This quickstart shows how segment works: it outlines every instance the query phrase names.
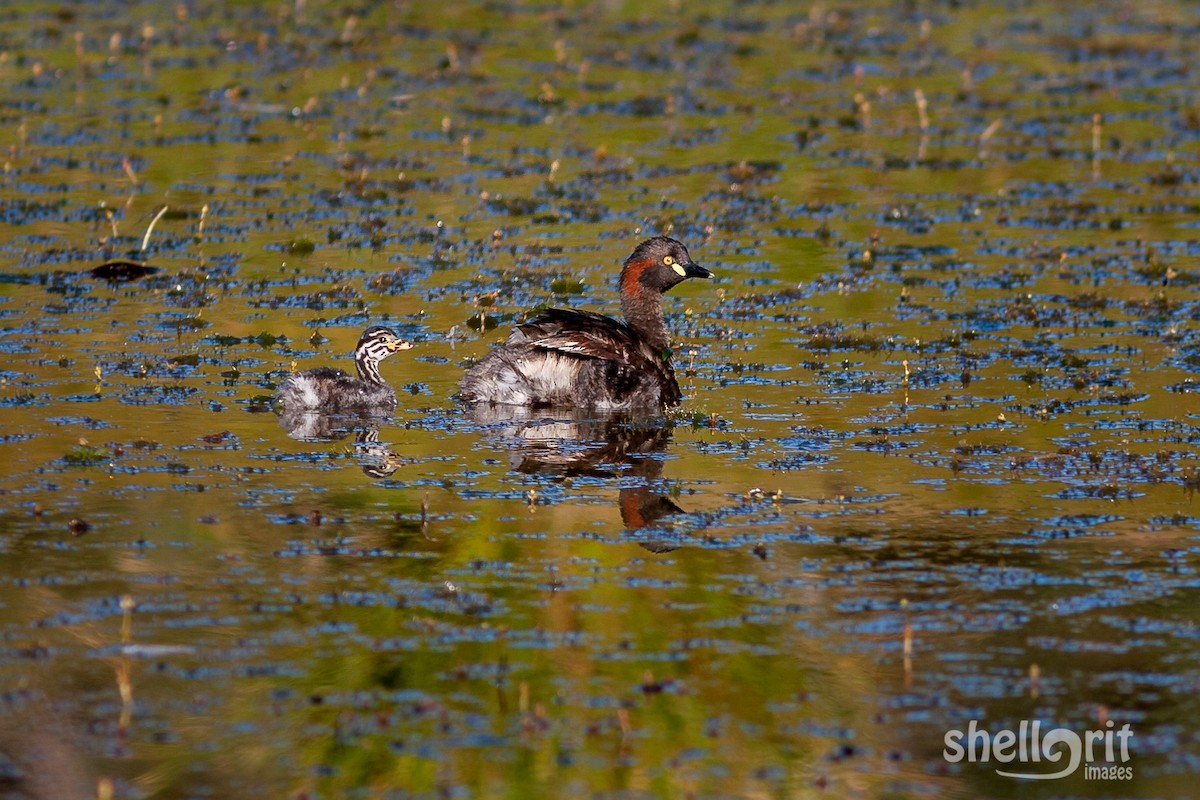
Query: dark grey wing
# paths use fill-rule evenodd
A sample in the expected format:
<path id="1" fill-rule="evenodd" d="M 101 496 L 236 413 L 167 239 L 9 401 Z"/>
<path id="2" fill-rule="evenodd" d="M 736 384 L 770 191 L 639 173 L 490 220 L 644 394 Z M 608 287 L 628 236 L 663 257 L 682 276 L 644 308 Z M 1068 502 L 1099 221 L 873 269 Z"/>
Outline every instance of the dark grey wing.
<path id="1" fill-rule="evenodd" d="M 612 318 L 590 312 L 556 309 L 548 309 L 519 326 L 514 336 L 534 347 L 565 353 L 581 358 L 596 359 L 611 362 L 612 373 L 608 378 L 622 386 L 639 372 L 654 376 L 662 389 L 662 401 L 668 404 L 677 403 L 682 397 L 667 353 L 657 352 L 638 337 L 624 324 Z M 626 371 L 636 374 L 624 375 Z"/>
<path id="2" fill-rule="evenodd" d="M 582 357 L 610 360 L 626 360 L 639 349 L 637 339 L 626 325 L 609 317 L 589 312 L 558 309 L 548 309 L 518 326 L 517 332 L 528 344 L 542 349 L 559 351 Z"/>

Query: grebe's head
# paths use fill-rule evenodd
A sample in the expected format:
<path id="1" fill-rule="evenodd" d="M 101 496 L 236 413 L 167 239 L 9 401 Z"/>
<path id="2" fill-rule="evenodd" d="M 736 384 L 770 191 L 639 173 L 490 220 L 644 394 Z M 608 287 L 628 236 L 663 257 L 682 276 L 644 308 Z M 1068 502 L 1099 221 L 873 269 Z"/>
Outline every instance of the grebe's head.
<path id="1" fill-rule="evenodd" d="M 387 328 L 379 326 L 372 326 L 365 330 L 356 347 L 355 354 L 357 360 L 369 359 L 376 362 L 388 357 L 397 351 L 411 349 L 414 344 L 399 337 L 395 332 Z"/>
<path id="2" fill-rule="evenodd" d="M 663 236 L 655 236 L 640 243 L 626 260 L 620 278 L 620 289 L 623 295 L 635 296 L 647 290 L 662 294 L 688 278 L 713 278 L 713 273 L 693 262 L 685 246 L 675 239 Z"/>

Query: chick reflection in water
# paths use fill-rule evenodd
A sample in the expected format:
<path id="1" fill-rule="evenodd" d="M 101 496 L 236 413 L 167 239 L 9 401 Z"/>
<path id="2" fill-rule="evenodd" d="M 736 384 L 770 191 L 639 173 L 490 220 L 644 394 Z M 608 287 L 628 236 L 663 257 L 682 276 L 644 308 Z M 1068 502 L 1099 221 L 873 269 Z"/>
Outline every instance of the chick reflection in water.
<path id="1" fill-rule="evenodd" d="M 468 409 L 473 421 L 484 427 L 508 449 L 511 468 L 522 473 L 555 477 L 636 478 L 636 485 L 624 485 L 619 490 L 619 508 L 626 530 L 640 546 L 652 552 L 668 552 L 678 545 L 655 535 L 654 525 L 664 517 L 684 511 L 667 496 L 657 493 L 650 487 L 662 479 L 663 454 L 670 439 L 670 429 L 661 418 L 635 418 L 625 414 L 598 415 L 593 412 L 564 410 L 558 413 L 542 413 L 525 407 L 476 405 Z"/>
<path id="2" fill-rule="evenodd" d="M 280 424 L 290 437 L 301 441 L 330 442 L 344 440 L 353 432 L 357 460 L 364 474 L 370 478 L 378 480 L 390 477 L 403 464 L 403 460 L 379 438 L 379 420 L 369 417 L 325 416 L 311 412 L 289 414 L 284 412 L 279 415 Z"/>

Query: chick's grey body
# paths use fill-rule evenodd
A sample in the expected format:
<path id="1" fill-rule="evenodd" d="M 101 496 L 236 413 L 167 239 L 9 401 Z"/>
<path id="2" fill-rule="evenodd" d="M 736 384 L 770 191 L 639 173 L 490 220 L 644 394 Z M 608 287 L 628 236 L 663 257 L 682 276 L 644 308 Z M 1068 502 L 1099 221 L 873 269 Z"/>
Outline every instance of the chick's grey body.
<path id="1" fill-rule="evenodd" d="M 396 394 L 389 385 L 364 381 L 340 369 L 328 367 L 318 367 L 290 376 L 279 386 L 276 396 L 277 401 L 287 408 L 315 411 L 331 414 L 351 413 L 367 409 L 376 409 L 382 412 L 390 412 L 396 408 Z"/>
<path id="2" fill-rule="evenodd" d="M 276 403 L 285 413 L 314 412 L 327 415 L 360 413 L 389 413 L 396 408 L 396 396 L 394 390 L 384 380 L 378 370 L 379 362 L 398 350 L 409 349 L 412 345 L 387 328 L 375 326 L 367 329 L 360 339 L 355 351 L 357 378 L 338 368 L 318 367 L 291 375 L 280 384 L 275 396 Z"/>
<path id="3" fill-rule="evenodd" d="M 655 237 L 640 244 L 626 261 L 619 282 L 625 322 L 591 312 L 550 309 L 518 326 L 505 343 L 490 352 L 467 372 L 460 384 L 460 398 L 468 402 L 526 406 L 559 406 L 611 411 L 660 408 L 677 404 L 682 396 L 669 357 L 668 343 L 661 305 L 661 294 L 688 277 L 711 277 L 711 273 L 693 263 L 682 244 L 666 237 Z"/>

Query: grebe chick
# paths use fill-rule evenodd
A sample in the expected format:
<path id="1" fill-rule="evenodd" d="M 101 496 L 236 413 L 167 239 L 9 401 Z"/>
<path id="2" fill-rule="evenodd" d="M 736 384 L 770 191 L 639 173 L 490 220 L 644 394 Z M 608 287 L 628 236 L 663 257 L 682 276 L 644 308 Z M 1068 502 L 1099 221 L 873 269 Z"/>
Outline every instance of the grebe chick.
<path id="1" fill-rule="evenodd" d="M 639 244 L 625 262 L 618 281 L 625 322 L 591 312 L 552 308 L 517 326 L 504 345 L 498 346 L 468 370 L 460 383 L 460 398 L 466 402 L 539 407 L 564 406 L 606 411 L 660 408 L 677 404 L 683 398 L 672 367 L 662 308 L 662 294 L 688 278 L 713 278 L 712 272 L 694 263 L 683 243 L 658 235 Z"/>
<path id="2" fill-rule="evenodd" d="M 354 355 L 358 378 L 353 377 L 343 370 L 330 367 L 319 367 L 291 375 L 280 384 L 275 396 L 276 404 L 287 412 L 315 412 L 323 414 L 376 413 L 387 413 L 395 410 L 396 398 L 394 390 L 379 374 L 379 362 L 398 351 L 410 349 L 413 345 L 388 328 L 374 326 L 366 329 L 357 344 Z"/>

